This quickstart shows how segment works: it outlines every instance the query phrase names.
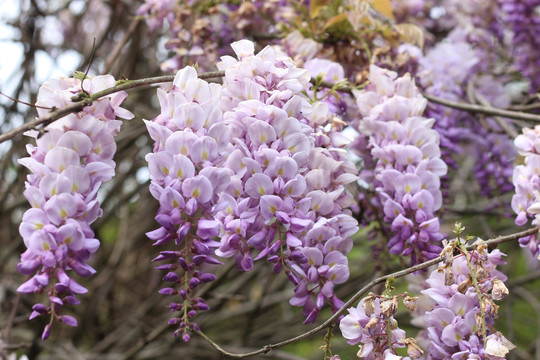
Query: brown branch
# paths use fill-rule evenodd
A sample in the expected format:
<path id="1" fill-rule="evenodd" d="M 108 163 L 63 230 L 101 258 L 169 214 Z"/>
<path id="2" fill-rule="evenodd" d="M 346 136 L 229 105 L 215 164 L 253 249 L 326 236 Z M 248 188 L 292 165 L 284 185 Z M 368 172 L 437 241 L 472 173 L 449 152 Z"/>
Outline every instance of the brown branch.
<path id="1" fill-rule="evenodd" d="M 158 83 L 171 82 L 174 80 L 174 75 L 163 76 L 136 80 L 127 80 L 118 85 L 91 95 L 87 98 L 60 109 L 55 110 L 44 116 L 27 123 L 4 134 L 0 135 L 0 143 L 11 139 L 17 135 L 24 132 L 35 128 L 40 125 L 46 125 L 68 114 L 81 111 L 87 106 L 91 105 L 93 101 L 119 91 L 142 87 Z M 424 93 L 423 96 L 430 101 L 435 103 L 465 111 L 503 117 L 536 122 L 540 122 L 540 115 L 536 115 L 527 113 L 512 111 L 485 106 L 455 102 Z M 198 78 L 205 79 L 223 77 L 226 73 L 223 71 L 200 73 Z M 352 93 L 353 88 L 349 86 L 343 86 L 336 89 L 341 92 Z M 329 88 L 335 87 L 334 83 L 323 81 L 318 86 Z M 316 80 L 312 78 L 311 82 L 315 84 Z"/>
<path id="2" fill-rule="evenodd" d="M 386 275 L 377 278 L 371 281 L 363 287 L 356 293 L 334 314 L 320 325 L 304 333 L 292 338 L 273 344 L 268 344 L 257 350 L 246 353 L 233 353 L 226 350 L 212 340 L 202 332 L 198 332 L 204 339 L 223 355 L 234 358 L 245 358 L 260 354 L 265 354 L 272 350 L 304 339 L 330 326 L 334 326 L 340 316 L 374 286 L 378 284 L 384 283 L 387 279 L 392 278 L 396 279 L 427 268 L 440 262 L 444 259 L 439 255 L 438 257 L 420 264 Z M 487 240 L 484 243 L 488 245 L 494 245 L 505 242 L 516 240 L 523 237 L 538 233 L 540 228 L 536 227 L 524 231 Z M 470 245 L 466 248 L 470 250 L 474 249 L 475 245 Z"/>
<path id="3" fill-rule="evenodd" d="M 515 138 L 519 135 L 518 133 L 512 125 L 512 123 L 508 123 L 507 120 L 504 119 L 498 116 L 494 116 L 494 118 L 499 125 L 506 134 L 511 138 Z M 479 92 L 475 92 L 473 96 L 480 104 L 487 107 L 491 107 L 491 103 L 480 93 Z M 472 85 L 472 82 L 468 83 Z"/>
<path id="4" fill-rule="evenodd" d="M 35 128 L 40 125 L 47 125 L 60 118 L 69 114 L 81 111 L 87 106 L 89 106 L 96 100 L 102 97 L 124 90 L 143 87 L 159 83 L 170 82 L 174 80 L 175 75 L 162 76 L 135 80 L 128 80 L 124 81 L 120 84 L 93 94 L 86 98 L 60 109 L 55 110 L 42 117 L 36 119 L 10 131 L 1 135 L 0 136 L 0 143 L 11 139 L 21 133 Z M 199 74 L 199 78 L 204 79 L 217 78 L 225 76 L 223 71 L 217 71 L 215 72 L 208 72 Z"/>
<path id="5" fill-rule="evenodd" d="M 540 109 L 540 103 L 536 103 L 521 105 L 516 105 L 510 106 L 506 109 L 508 110 L 513 111 L 530 111 Z"/>
<path id="6" fill-rule="evenodd" d="M 496 108 L 489 106 L 483 106 L 452 101 L 448 100 L 428 94 L 424 93 L 422 95 L 429 101 L 435 103 L 445 106 L 469 112 L 476 113 L 480 113 L 488 115 L 497 116 L 521 120 L 536 122 L 540 122 L 540 115 L 533 114 Z"/>
<path id="7" fill-rule="evenodd" d="M 493 106 L 485 106 L 460 102 L 456 102 L 444 99 L 430 94 L 422 93 L 422 94 L 428 101 L 456 109 L 474 113 L 480 113 L 488 115 L 503 117 L 534 122 L 540 122 L 540 115 L 531 114 L 518 111 L 514 111 L 492 107 Z M 337 91 L 351 93 L 354 88 L 349 86 L 343 86 L 336 89 Z M 322 81 L 319 86 L 327 88 L 331 88 L 335 86 L 334 82 Z M 316 80 L 312 77 L 311 82 L 316 84 Z M 508 132 L 508 129 L 504 130 Z"/>
<path id="8" fill-rule="evenodd" d="M 112 52 L 106 60 L 105 64 L 104 73 L 109 73 L 118 58 L 121 51 L 125 44 L 126 44 L 138 25 L 140 21 L 137 17 L 131 23 L 128 29 L 124 35 L 122 39 L 115 47 Z"/>

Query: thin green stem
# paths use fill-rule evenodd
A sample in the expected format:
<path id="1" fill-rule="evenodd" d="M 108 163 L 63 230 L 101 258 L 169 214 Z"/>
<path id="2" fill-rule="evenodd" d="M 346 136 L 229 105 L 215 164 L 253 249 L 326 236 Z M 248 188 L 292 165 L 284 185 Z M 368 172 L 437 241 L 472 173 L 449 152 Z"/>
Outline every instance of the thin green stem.
<path id="1" fill-rule="evenodd" d="M 486 331 L 485 312 L 482 303 L 482 292 L 479 287 L 478 282 L 472 262 L 470 261 L 470 257 L 469 253 L 464 245 L 460 243 L 459 247 L 464 254 L 469 270 L 473 285 L 477 293 L 478 301 L 479 301 L 480 313 L 482 320 L 482 334 L 484 342 L 485 347 Z"/>

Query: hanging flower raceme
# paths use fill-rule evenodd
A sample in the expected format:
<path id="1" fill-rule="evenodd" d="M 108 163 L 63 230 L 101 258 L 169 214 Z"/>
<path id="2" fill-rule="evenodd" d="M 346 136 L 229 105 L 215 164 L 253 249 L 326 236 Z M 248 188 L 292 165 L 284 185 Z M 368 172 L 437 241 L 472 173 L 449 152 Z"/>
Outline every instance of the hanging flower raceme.
<path id="1" fill-rule="evenodd" d="M 537 126 L 533 129 L 524 128 L 522 134 L 515 138 L 515 144 L 520 155 L 524 157 L 523 165 L 516 166 L 514 170 L 513 181 L 515 189 L 515 193 L 512 199 L 512 208 L 517 215 L 515 223 L 520 226 L 525 225 L 529 218 L 533 218 L 532 224 L 538 226 L 540 222 L 539 214 L 540 210 L 540 126 Z M 532 254 L 536 257 L 540 259 L 540 244 L 537 233 L 520 239 L 521 246 L 528 247 Z"/>
<path id="2" fill-rule="evenodd" d="M 78 322 L 71 316 L 61 314 L 63 305 L 75 305 L 79 303 L 76 295 L 86 293 L 87 289 L 76 282 L 71 276 L 71 270 L 80 276 L 89 277 L 96 271 L 86 263 L 98 249 L 100 244 L 89 225 L 100 216 L 102 211 L 96 197 L 101 184 L 111 179 L 115 172 L 114 154 L 116 150 L 114 136 L 118 133 L 121 123 L 116 117 L 130 119 L 134 115 L 119 106 L 128 95 L 124 92 L 119 92 L 94 101 L 80 112 L 68 115 L 47 126 L 43 137 L 30 133 L 36 140 L 36 146 L 26 145 L 30 156 L 18 161 L 32 172 L 27 178 L 25 195 L 32 207 L 24 213 L 19 230 L 27 249 L 21 256 L 21 261 L 18 265 L 19 272 L 28 275 L 35 274 L 17 289 L 20 293 L 47 293 L 50 304 L 37 303 L 33 308 L 31 319 L 41 315 L 52 314 L 51 321 L 46 327 L 42 335 L 43 339 L 49 337 L 53 319 L 75 327 Z M 39 116 L 47 115 L 47 108 L 62 108 L 72 103 L 71 99 L 83 91 L 90 95 L 116 85 L 113 76 L 106 75 L 80 81 L 74 78 L 60 78 L 49 80 L 40 88 L 37 103 Z"/>
<path id="3" fill-rule="evenodd" d="M 425 330 L 421 334 L 420 342 L 426 345 L 426 353 L 430 353 L 428 359 L 504 359 L 506 355 L 514 346 L 500 333 L 494 330 L 492 326 L 496 318 L 499 306 L 493 301 L 500 301 L 509 292 L 503 282 L 508 278 L 495 268 L 506 263 L 503 259 L 504 254 L 497 249 L 488 253 L 486 244 L 478 243 L 476 250 L 457 256 L 448 258 L 445 265 L 434 271 L 426 281 L 428 287 L 421 292 L 428 296 L 435 306 L 423 315 Z M 481 293 L 477 293 L 477 286 Z"/>
<path id="4" fill-rule="evenodd" d="M 234 148 L 224 165 L 234 172 L 230 185 L 221 198 L 223 211 L 219 214 L 225 231 L 218 254 L 235 257 L 239 268 L 246 271 L 252 268 L 254 260 L 264 258 L 275 264 L 273 269 L 277 274 L 284 268 L 287 275 L 297 287 L 291 304 L 305 307 L 306 322 L 313 322 L 327 301 L 336 310 L 343 303 L 334 296 L 333 286 L 347 280 L 349 276 L 347 254 L 353 245 L 350 236 L 357 231 L 357 223 L 346 209 L 350 205 L 352 197 L 345 193 L 343 186 L 357 179 L 347 161 L 341 161 L 342 149 L 316 146 L 316 130 L 320 126 L 313 120 L 320 114 L 301 92 L 306 86 L 310 77 L 307 71 L 296 67 L 290 58 L 278 55 L 268 46 L 255 56 L 253 43 L 245 40 L 231 44 L 239 59 L 224 57 L 218 67 L 226 72 L 221 99 L 224 118 L 234 140 Z M 251 253 L 254 247 L 258 253 L 253 260 Z M 323 104 L 323 114 L 328 112 L 327 106 Z"/>
<path id="5" fill-rule="evenodd" d="M 361 134 L 368 134 L 371 156 L 377 160 L 373 169 L 365 169 L 364 175 L 368 183 L 373 180 L 378 197 L 379 205 L 384 210 L 384 221 L 389 224 L 390 231 L 394 234 L 388 244 L 391 254 L 411 255 L 412 263 L 420 262 L 437 256 L 441 250 L 440 243 L 443 237 L 439 230 L 439 220 L 435 213 L 442 205 L 442 197 L 440 189 L 440 177 L 446 174 L 447 166 L 440 158 L 439 135 L 432 127 L 435 120 L 421 117 L 427 102 L 419 93 L 412 79 L 408 75 L 398 78 L 396 73 L 372 66 L 369 79 L 372 83 L 363 91 L 355 92 L 358 106 L 363 117 L 359 130 Z"/>
<path id="6" fill-rule="evenodd" d="M 161 294 L 179 296 L 179 302 L 171 302 L 170 307 L 171 311 L 180 312 L 180 317 L 175 317 L 170 320 L 170 324 L 178 324 L 179 328 L 173 335 L 177 336 L 181 333 L 186 342 L 189 338 L 189 330 L 198 329 L 197 325 L 190 320 L 198 310 L 207 310 L 208 306 L 202 298 L 193 296 L 194 290 L 202 283 L 211 281 L 216 277 L 206 270 L 210 264 L 221 264 L 214 256 L 215 248 L 220 244 L 213 240 L 220 233 L 221 225 L 214 217 L 215 207 L 222 193 L 229 185 L 232 171 L 220 167 L 228 150 L 229 139 L 228 130 L 224 125 L 220 108 L 220 96 L 221 86 L 198 79 L 196 69 L 187 66 L 176 74 L 171 90 L 157 89 L 161 107 L 161 114 L 152 121 L 146 121 L 149 133 L 154 142 L 154 152 L 146 156 L 149 166 L 151 181 L 150 191 L 160 204 L 159 212 L 155 218 L 161 227 L 146 234 L 155 244 L 161 246 L 171 243 L 173 250 L 163 250 L 154 261 L 166 261 L 166 264 L 156 267 L 167 272 L 163 280 L 172 284 L 160 290 Z"/>
<path id="7" fill-rule="evenodd" d="M 540 29 L 540 16 L 537 10 L 540 5 L 540 1 L 536 0 L 498 0 L 500 6 L 502 21 L 512 33 L 512 51 L 516 62 L 521 72 L 530 82 L 530 91 L 533 92 L 537 91 L 540 84 L 540 73 L 538 70 L 538 55 L 540 42 L 538 38 L 537 34 Z"/>
<path id="8" fill-rule="evenodd" d="M 420 85 L 428 94 L 459 102 L 464 95 L 463 84 L 466 79 L 473 76 L 477 73 L 476 68 L 479 58 L 470 44 L 464 41 L 454 39 L 447 42 L 441 42 L 429 50 L 424 57 L 419 58 L 419 70 L 417 76 Z M 425 116 L 436 119 L 433 128 L 440 134 L 440 145 L 444 161 L 450 166 L 456 168 L 457 164 L 453 156 L 462 152 L 460 141 L 467 136 L 467 132 L 463 127 L 463 122 L 470 117 L 468 113 L 433 103 L 429 103 L 425 112 Z"/>
<path id="9" fill-rule="evenodd" d="M 505 92 L 500 77 L 495 78 L 489 74 L 490 68 L 498 59 L 485 47 L 498 42 L 486 30 L 469 26 L 457 27 L 449 33 L 444 42 L 440 42 L 418 59 L 418 70 L 416 77 L 424 91 L 428 94 L 454 101 L 475 101 L 480 98 L 486 104 L 499 108 L 507 108 L 510 104 L 510 98 Z M 484 122 L 480 122 L 469 113 L 430 102 L 423 115 L 437 120 L 432 128 L 439 133 L 442 158 L 450 168 L 458 168 L 455 155 L 463 152 L 464 141 L 470 142 L 470 155 L 475 158 L 474 175 L 484 196 L 491 199 L 512 190 L 511 175 L 515 153 L 512 143 L 499 123 L 507 120 L 487 117 Z M 463 19 L 474 23 L 492 10 L 483 7 L 490 7 L 489 2 L 478 2 L 476 9 Z M 475 99 L 467 98 L 466 83 L 474 86 Z M 448 188 L 448 178 L 444 177 L 442 184 L 442 188 Z"/>

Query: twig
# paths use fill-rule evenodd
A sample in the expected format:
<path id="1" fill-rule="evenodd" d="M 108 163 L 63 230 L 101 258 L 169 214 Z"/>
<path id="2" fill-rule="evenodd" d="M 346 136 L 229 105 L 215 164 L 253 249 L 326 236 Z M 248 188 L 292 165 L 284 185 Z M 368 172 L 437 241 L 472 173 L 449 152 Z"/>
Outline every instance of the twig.
<path id="1" fill-rule="evenodd" d="M 94 59 L 96 48 L 96 39 L 94 36 L 93 41 L 93 43 L 92 47 L 91 52 L 87 66 L 87 68 L 82 79 L 80 83 L 81 91 L 81 92 L 86 93 L 88 93 L 84 90 L 83 86 L 85 78 L 86 79 L 91 66 Z"/>
<path id="2" fill-rule="evenodd" d="M 453 108 L 466 111 L 468 112 L 479 113 L 496 116 L 535 122 L 540 122 L 540 116 L 533 114 L 496 108 L 489 106 L 482 106 L 474 104 L 470 104 L 452 101 L 448 100 L 428 94 L 424 93 L 422 95 L 428 100 L 434 103 Z"/>
<path id="3" fill-rule="evenodd" d="M 507 283 L 507 287 L 511 289 L 512 288 L 518 286 L 520 286 L 532 281 L 538 280 L 540 277 L 540 269 L 538 269 L 534 271 L 513 279 L 509 279 Z"/>
<path id="4" fill-rule="evenodd" d="M 20 103 L 27 106 L 32 107 L 38 108 L 51 110 L 51 108 L 49 107 L 40 106 L 29 103 L 12 97 L 0 91 L 0 95 L 2 95 L 15 102 Z"/>
<path id="5" fill-rule="evenodd" d="M 223 355 L 235 358 L 244 358 L 260 354 L 265 354 L 272 350 L 304 339 L 334 324 L 339 317 L 368 291 L 374 286 L 378 284 L 383 283 L 390 278 L 396 279 L 421 270 L 436 264 L 443 260 L 442 255 L 438 257 L 420 264 L 386 275 L 377 278 L 371 281 L 363 287 L 356 293 L 335 313 L 320 325 L 304 333 L 292 338 L 273 344 L 269 344 L 257 350 L 246 353 L 232 353 L 225 350 L 212 340 L 204 333 L 198 332 L 204 339 Z M 540 228 L 536 227 L 521 232 L 499 237 L 485 241 L 485 245 L 494 245 L 505 242 L 516 240 L 523 237 L 538 233 Z M 470 250 L 474 249 L 475 245 L 470 245 L 466 248 Z"/>
<path id="6" fill-rule="evenodd" d="M 494 116 L 495 119 L 501 128 L 512 138 L 516 138 L 518 135 L 518 133 L 511 124 L 510 124 L 504 119 L 498 116 Z M 487 99 L 481 94 L 479 93 L 475 93 L 474 95 L 475 99 L 483 105 L 487 107 L 490 107 L 491 105 Z"/>
<path id="7" fill-rule="evenodd" d="M 138 25 L 140 21 L 137 17 L 131 23 L 128 29 L 124 35 L 121 41 L 115 47 L 112 52 L 106 60 L 105 64 L 104 73 L 109 73 L 117 59 L 122 49 L 127 42 Z"/>
<path id="8" fill-rule="evenodd" d="M 19 306 L 21 298 L 21 293 L 17 292 L 17 294 L 13 302 L 13 307 L 9 315 L 7 325 L 5 329 L 5 334 L 4 334 L 6 341 L 10 342 L 11 331 L 13 324 L 13 322 Z"/>
<path id="9" fill-rule="evenodd" d="M 124 90 L 142 87 L 158 83 L 171 82 L 174 80 L 174 75 L 168 75 L 164 76 L 147 78 L 136 80 L 127 80 L 116 86 L 104 90 L 91 95 L 89 97 L 60 109 L 55 110 L 44 116 L 27 123 L 4 134 L 0 135 L 0 143 L 11 139 L 19 134 L 32 129 L 42 124 L 46 125 L 68 114 L 81 111 L 87 106 L 91 105 L 93 101 L 105 96 Z M 532 114 L 501 109 L 485 106 L 455 102 L 424 93 L 423 96 L 430 101 L 436 103 L 465 111 L 505 117 L 527 121 L 540 122 L 540 116 Z M 200 73 L 198 78 L 205 79 L 224 77 L 225 71 Z M 353 88 L 348 86 L 343 86 L 336 89 L 341 92 L 352 93 Z M 323 81 L 318 86 L 329 88 L 335 87 L 334 83 Z M 312 78 L 311 81 L 313 84 L 316 80 Z"/>
<path id="10" fill-rule="evenodd" d="M 55 110 L 42 117 L 36 119 L 10 131 L 1 135 L 0 136 L 0 143 L 11 139 L 19 134 L 32 129 L 40 125 L 47 125 L 60 118 L 71 113 L 82 111 L 86 106 L 90 106 L 94 101 L 100 98 L 123 90 L 127 90 L 146 86 L 159 83 L 170 82 L 174 80 L 175 75 L 162 76 L 135 80 L 127 80 L 118 85 L 93 94 L 86 98 L 60 109 Z M 217 71 L 215 72 L 208 72 L 199 74 L 199 78 L 204 79 L 217 78 L 225 76 L 223 71 Z"/>
<path id="11" fill-rule="evenodd" d="M 536 103 L 521 105 L 516 105 L 510 106 L 506 109 L 508 110 L 513 111 L 528 111 L 540 109 L 540 103 L 536 102 Z"/>

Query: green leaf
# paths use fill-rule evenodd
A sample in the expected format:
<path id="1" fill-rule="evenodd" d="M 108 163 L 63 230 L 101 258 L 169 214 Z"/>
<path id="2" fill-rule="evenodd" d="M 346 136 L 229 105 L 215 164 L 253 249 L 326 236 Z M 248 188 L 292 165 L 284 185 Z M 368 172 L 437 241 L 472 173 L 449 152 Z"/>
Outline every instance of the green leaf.
<path id="1" fill-rule="evenodd" d="M 391 1 L 389 0 L 374 0 L 372 4 L 372 7 L 379 12 L 387 17 L 392 20 L 395 20 L 393 13 Z"/>
<path id="2" fill-rule="evenodd" d="M 347 20 L 347 15 L 345 14 L 340 14 L 329 19 L 324 26 L 322 30 L 323 31 L 324 31 L 328 28 L 343 21 Z"/>
<path id="3" fill-rule="evenodd" d="M 312 0 L 314 1 L 310 1 L 310 8 L 309 10 L 311 19 L 312 18 L 316 18 L 319 14 L 322 9 L 323 8 L 331 1 L 329 0 Z"/>

